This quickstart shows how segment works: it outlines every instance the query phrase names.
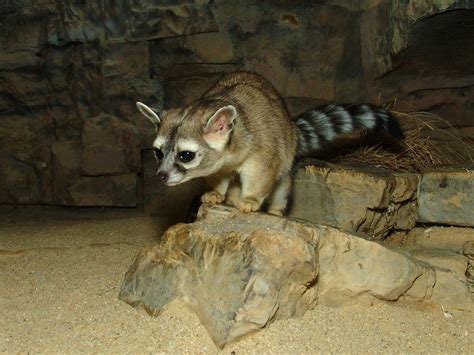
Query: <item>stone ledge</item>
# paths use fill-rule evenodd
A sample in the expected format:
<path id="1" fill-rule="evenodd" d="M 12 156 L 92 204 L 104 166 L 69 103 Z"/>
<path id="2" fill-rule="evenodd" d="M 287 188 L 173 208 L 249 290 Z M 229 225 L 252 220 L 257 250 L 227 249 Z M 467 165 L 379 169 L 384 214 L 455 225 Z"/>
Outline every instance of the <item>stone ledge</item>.
<path id="1" fill-rule="evenodd" d="M 392 229 L 409 230 L 416 224 L 416 193 L 418 181 L 417 175 L 392 173 L 381 169 L 357 168 L 350 168 L 324 163 L 324 166 L 309 165 L 299 169 L 295 177 L 294 197 L 289 216 L 307 220 L 311 222 L 325 224 L 343 229 L 347 231 L 359 233 L 369 239 L 383 239 Z"/>

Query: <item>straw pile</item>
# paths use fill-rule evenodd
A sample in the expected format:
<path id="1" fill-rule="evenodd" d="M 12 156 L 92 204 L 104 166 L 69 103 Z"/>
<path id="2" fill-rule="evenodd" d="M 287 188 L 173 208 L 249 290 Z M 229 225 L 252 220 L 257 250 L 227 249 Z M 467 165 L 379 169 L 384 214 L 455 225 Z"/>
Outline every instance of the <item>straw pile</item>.
<path id="1" fill-rule="evenodd" d="M 418 172 L 425 169 L 437 166 L 446 166 L 470 164 L 474 163 L 474 146 L 463 139 L 454 127 L 441 117 L 427 112 L 418 112 L 404 113 L 392 111 L 393 115 L 398 118 L 405 134 L 405 138 L 403 142 L 388 143 L 374 142 L 370 135 L 359 139 L 360 144 L 354 149 L 346 151 L 329 159 L 333 162 L 347 164 L 364 164 L 388 169 L 401 172 Z M 445 149 L 444 145 L 430 137 L 430 131 L 437 136 L 443 136 L 457 145 L 462 150 L 461 154 L 455 154 Z M 441 123 L 449 129 L 436 128 Z"/>

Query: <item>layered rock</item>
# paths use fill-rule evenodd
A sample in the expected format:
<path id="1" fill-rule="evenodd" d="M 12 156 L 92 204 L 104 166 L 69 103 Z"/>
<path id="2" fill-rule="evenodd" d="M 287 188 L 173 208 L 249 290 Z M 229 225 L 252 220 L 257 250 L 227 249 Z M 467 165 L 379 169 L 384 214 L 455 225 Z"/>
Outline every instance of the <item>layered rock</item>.
<path id="1" fill-rule="evenodd" d="M 323 167 L 309 166 L 298 170 L 295 178 L 294 196 L 290 216 L 310 221 L 316 223 L 321 223 L 340 228 L 347 231 L 359 233 L 370 239 L 382 239 L 393 230 L 409 230 L 415 225 L 417 214 L 416 196 L 418 181 L 418 177 L 413 174 L 394 174 L 378 169 L 371 170 L 343 168 L 335 166 L 327 165 Z"/>

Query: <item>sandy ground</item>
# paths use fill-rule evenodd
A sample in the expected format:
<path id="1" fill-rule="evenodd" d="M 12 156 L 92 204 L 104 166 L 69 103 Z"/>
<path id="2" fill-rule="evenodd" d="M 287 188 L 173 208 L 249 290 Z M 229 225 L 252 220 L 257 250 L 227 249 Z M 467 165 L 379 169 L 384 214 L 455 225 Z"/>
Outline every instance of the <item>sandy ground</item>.
<path id="1" fill-rule="evenodd" d="M 159 219 L 143 216 L 140 210 L 119 210 L 40 208 L 26 208 L 18 209 L 0 208 L 0 352 L 59 353 L 85 352 L 118 353 L 219 353 L 194 314 L 179 303 L 171 304 L 159 318 L 151 318 L 143 311 L 138 311 L 117 299 L 121 279 L 136 254 L 142 247 L 156 243 L 162 231 Z M 251 335 L 237 343 L 229 345 L 221 352 L 228 354 L 267 353 L 391 353 L 474 353 L 474 317 L 472 313 L 453 312 L 453 318 L 445 318 L 439 309 L 430 312 L 384 304 L 371 306 L 354 305 L 335 309 L 318 307 L 301 318 L 275 322 L 265 330 Z"/>

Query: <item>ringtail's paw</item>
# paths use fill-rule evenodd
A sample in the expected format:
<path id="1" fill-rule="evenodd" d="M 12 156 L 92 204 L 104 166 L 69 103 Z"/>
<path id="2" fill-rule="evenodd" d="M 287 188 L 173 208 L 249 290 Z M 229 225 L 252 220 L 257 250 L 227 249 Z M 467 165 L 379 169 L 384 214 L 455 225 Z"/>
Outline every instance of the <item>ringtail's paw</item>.
<path id="1" fill-rule="evenodd" d="M 257 211 L 260 207 L 260 202 L 259 204 L 256 200 L 250 199 L 243 199 L 239 201 L 238 201 L 236 205 L 236 206 L 240 211 L 245 213 Z"/>
<path id="2" fill-rule="evenodd" d="M 276 209 L 270 209 L 266 212 L 269 214 L 277 216 L 283 216 L 284 214 L 282 210 Z"/>
<path id="3" fill-rule="evenodd" d="M 216 191 L 209 191 L 211 192 L 206 192 L 206 193 L 202 195 L 201 200 L 204 203 L 215 204 L 219 204 L 223 202 L 225 198 L 226 197 Z"/>

